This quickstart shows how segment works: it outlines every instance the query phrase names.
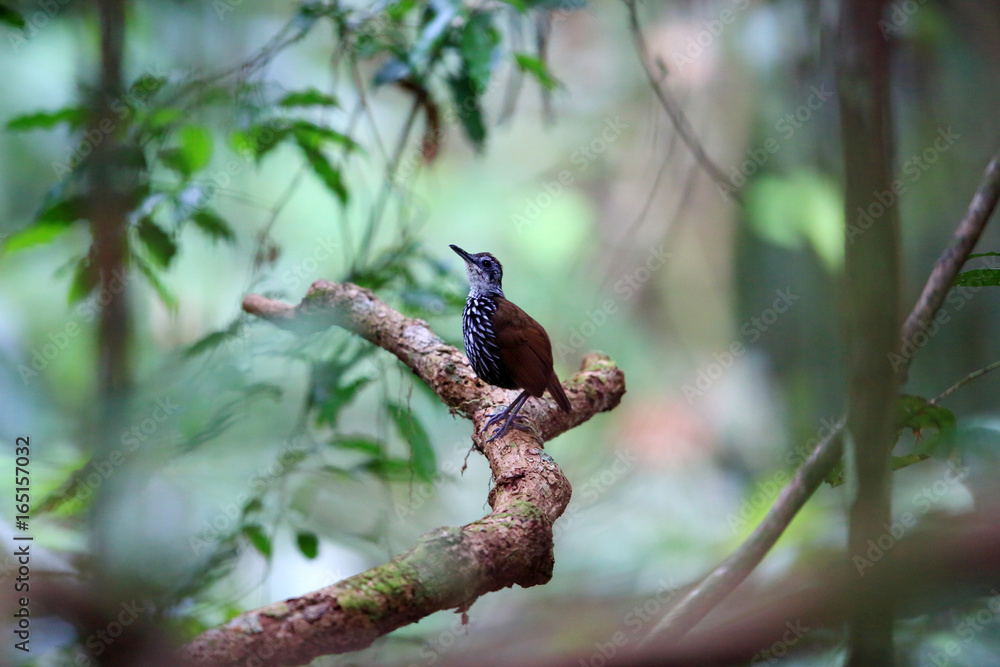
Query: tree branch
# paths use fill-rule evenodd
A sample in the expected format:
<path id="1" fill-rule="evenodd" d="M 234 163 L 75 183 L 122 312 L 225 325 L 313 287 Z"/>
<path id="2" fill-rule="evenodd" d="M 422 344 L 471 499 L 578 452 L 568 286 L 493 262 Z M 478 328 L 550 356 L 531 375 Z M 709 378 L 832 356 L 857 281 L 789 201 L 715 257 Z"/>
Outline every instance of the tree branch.
<path id="1" fill-rule="evenodd" d="M 654 640 L 677 641 L 696 625 L 750 575 L 763 559 L 826 477 L 842 458 L 843 448 L 841 433 L 844 423 L 843 417 L 816 446 L 809 458 L 802 464 L 762 521 L 739 547 L 682 597 L 670 611 L 648 634 L 644 642 Z M 991 160 L 973 197 L 967 212 L 957 227 L 947 250 L 938 261 L 928 279 L 921 296 L 903 327 L 902 339 L 918 329 L 911 329 L 910 321 L 929 323 L 939 310 L 958 270 L 966 261 L 995 209 L 1000 188 L 1000 153 Z M 912 355 L 907 355 L 904 362 L 907 367 L 912 360 Z M 929 294 L 941 294 L 936 298 L 927 300 Z"/>
<path id="2" fill-rule="evenodd" d="M 533 434 L 515 429 L 490 444 L 479 433 L 493 408 L 510 400 L 510 393 L 484 384 L 475 376 L 464 354 L 435 335 L 425 322 L 400 315 L 365 288 L 317 280 L 297 307 L 255 295 L 245 297 L 243 310 L 280 326 L 303 334 L 333 325 L 343 327 L 394 354 L 428 385 L 453 412 L 472 419 L 474 427 L 473 441 L 490 463 L 495 484 L 489 495 L 492 513 L 461 528 L 440 528 L 426 533 L 411 550 L 384 564 L 328 587 L 246 613 L 219 628 L 207 631 L 183 648 L 184 655 L 196 665 L 235 666 L 256 658 L 269 665 L 304 665 L 319 656 L 362 649 L 382 635 L 442 609 L 467 610 L 480 595 L 517 584 L 525 587 L 547 583 L 553 569 L 552 524 L 563 512 L 570 499 L 571 486 L 555 462 L 542 449 L 544 442 L 598 414 L 616 407 L 625 391 L 624 374 L 606 357 L 592 353 L 584 359 L 579 372 L 563 385 L 574 409 L 571 414 L 562 413 L 551 400 L 529 401 L 524 410 L 539 431 Z"/>
<path id="3" fill-rule="evenodd" d="M 927 328 L 943 304 L 946 296 L 960 270 L 963 266 L 995 209 L 1000 198 L 1000 152 L 989 163 L 964 217 L 960 222 L 951 242 L 945 249 L 933 267 L 931 275 L 913 310 L 904 323 L 902 337 L 904 350 L 913 349 L 915 336 Z M 908 363 L 901 372 L 904 380 Z M 913 356 L 903 355 L 909 361 Z"/>

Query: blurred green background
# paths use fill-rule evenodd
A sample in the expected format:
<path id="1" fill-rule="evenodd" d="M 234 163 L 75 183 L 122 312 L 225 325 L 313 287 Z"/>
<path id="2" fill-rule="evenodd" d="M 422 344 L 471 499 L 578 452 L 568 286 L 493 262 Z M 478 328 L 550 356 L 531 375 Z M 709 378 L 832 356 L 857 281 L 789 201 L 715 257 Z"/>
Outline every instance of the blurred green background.
<path id="1" fill-rule="evenodd" d="M 322 664 L 424 664 L 535 609 L 575 609 L 683 586 L 727 556 L 763 515 L 811 442 L 846 406 L 841 290 L 844 235 L 838 113 L 828 39 L 835 15 L 826 4 L 792 0 L 645 3 L 640 12 L 647 41 L 706 150 L 743 193 L 743 205 L 723 195 L 693 159 L 656 100 L 639 64 L 622 2 L 593 0 L 584 6 L 550 6 L 546 72 L 558 80 L 546 103 L 538 77 L 520 73 L 512 53 L 537 53 L 537 16 L 502 3 L 465 3 L 492 12 L 498 41 L 488 60 L 491 84 L 481 97 L 488 136 L 477 152 L 442 92 L 444 135 L 436 161 L 425 166 L 418 151 L 423 115 L 401 153 L 395 188 L 382 187 L 414 98 L 396 85 L 373 86 L 387 58 L 343 55 L 337 33 L 323 20 L 250 75 L 223 78 L 196 103 L 176 106 L 164 145 L 209 147 L 203 165 L 186 179 L 160 162 L 149 168 L 153 186 L 212 209 L 234 231 L 232 243 L 174 219 L 175 258 L 156 270 L 161 290 L 134 270 L 127 286 L 134 327 L 133 396 L 120 420 L 122 461 L 104 475 L 90 446 L 96 419 L 95 296 L 68 302 L 75 263 L 90 244 L 86 225 L 69 226 L 50 241 L 0 255 L 0 458 L 12 470 L 14 438 L 31 436 L 36 568 L 78 575 L 94 565 L 164 602 L 155 612 L 189 634 L 224 621 L 232 614 L 324 586 L 387 560 L 434 526 L 466 524 L 488 512 L 489 469 L 475 452 L 461 475 L 472 425 L 451 415 L 392 358 L 337 330 L 304 339 L 240 316 L 241 297 L 254 291 L 297 304 L 313 279 L 358 279 L 459 346 L 465 277 L 448 244 L 494 253 L 505 265 L 505 294 L 547 327 L 563 379 L 575 371 L 586 351 L 603 350 L 625 371 L 629 391 L 619 408 L 555 439 L 547 447 L 574 486 L 573 501 L 556 526 L 556 573 L 547 586 L 498 592 L 474 604 L 469 630 L 452 631 L 457 617 L 441 613 L 391 634 L 363 653 L 324 660 Z M 907 309 L 961 216 L 1000 137 L 1000 16 L 996 3 L 925 2 L 889 30 L 897 45 L 894 80 Z M 161 76 L 163 89 L 141 106 L 150 114 L 191 80 L 245 62 L 302 11 L 295 2 L 176 2 L 133 2 L 127 21 L 126 80 Z M 0 120 L 83 103 L 97 67 L 97 25 L 92 6 L 24 1 L 25 29 L 2 26 Z M 945 401 L 959 421 L 953 450 L 897 472 L 894 513 L 962 513 L 996 482 L 999 374 L 983 376 Z M 990 288 L 949 296 L 945 322 L 920 351 L 904 391 L 931 398 L 970 372 L 1000 358 L 1000 293 Z M 360 150 L 333 153 L 349 199 L 342 205 L 291 145 L 280 145 L 259 162 L 238 149 L 238 134 L 286 93 L 310 88 L 336 96 L 340 106 L 301 110 L 310 121 L 354 138 Z M 81 129 L 0 131 L 0 238 L 21 239 L 61 178 L 56 166 L 81 145 Z M 843 546 L 848 487 L 823 487 L 752 578 L 762 588 L 819 549 Z M 955 610 L 914 620 L 900 634 L 901 651 L 917 664 L 956 632 Z M 78 656 L 71 625 L 39 618 L 31 658 L 40 666 Z M 551 651 L 605 640 L 569 613 L 543 649 L 525 640 L 525 650 Z M 990 624 L 948 664 L 987 664 L 1000 659 L 1000 632 Z M 788 664 L 838 664 L 839 639 L 827 637 Z M 944 476 L 950 461 L 963 461 L 971 473 L 924 504 L 918 498 Z M 408 3 L 340 3 L 346 15 L 371 17 Z M 408 428 L 424 432 L 434 457 L 415 463 Z M 73 497 L 44 511 L 37 505 L 70 483 Z M 989 227 L 977 251 L 1000 251 L 1000 229 Z M 11 474 L 2 476 L 0 498 L 13 496 Z M 12 560 L 0 557 L 7 593 Z M 5 661 L 24 658 L 5 644 Z"/>

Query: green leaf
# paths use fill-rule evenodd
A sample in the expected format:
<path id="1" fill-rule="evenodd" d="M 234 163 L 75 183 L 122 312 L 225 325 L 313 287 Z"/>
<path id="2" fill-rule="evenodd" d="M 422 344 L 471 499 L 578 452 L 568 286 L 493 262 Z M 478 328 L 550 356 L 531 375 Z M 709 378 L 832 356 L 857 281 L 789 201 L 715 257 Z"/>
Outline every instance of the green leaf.
<path id="1" fill-rule="evenodd" d="M 35 223 L 8 236 L 3 244 L 2 255 L 8 255 L 32 247 L 49 243 L 63 234 L 69 229 L 68 225 L 57 223 Z"/>
<path id="2" fill-rule="evenodd" d="M 202 338 L 189 346 L 184 352 L 184 357 L 193 357 L 213 349 L 238 336 L 240 331 L 241 323 L 239 318 L 224 330 L 212 332 Z"/>
<path id="3" fill-rule="evenodd" d="M 133 253 L 132 260 L 134 264 L 144 276 L 156 292 L 158 296 L 163 303 L 169 310 L 174 311 L 178 310 L 178 303 L 176 298 L 162 282 L 151 266 L 140 255 Z"/>
<path id="4" fill-rule="evenodd" d="M 416 6 L 416 0 L 396 0 L 396 2 L 392 3 L 384 10 L 387 16 L 393 21 L 398 22 L 404 19 L 408 13 L 412 11 Z"/>
<path id="5" fill-rule="evenodd" d="M 967 259 L 972 259 L 976 258 L 996 256 L 1000 256 L 1000 252 L 988 252 L 984 253 L 970 254 Z"/>
<path id="6" fill-rule="evenodd" d="M 76 264 L 70 286 L 68 297 L 68 303 L 72 305 L 88 297 L 98 285 L 98 277 L 96 271 L 91 269 L 89 256 L 83 256 Z"/>
<path id="7" fill-rule="evenodd" d="M 475 84 L 467 72 L 458 76 L 450 77 L 448 81 L 459 118 L 467 137 L 477 151 L 482 153 L 487 135 L 486 127 Z"/>
<path id="8" fill-rule="evenodd" d="M 787 175 L 766 174 L 755 178 L 747 185 L 746 197 L 748 221 L 756 235 L 772 244 L 791 249 L 799 249 L 807 242 L 831 273 L 839 271 L 843 265 L 844 251 L 844 220 L 842 202 L 843 196 L 838 185 L 824 175 L 806 168 Z"/>
<path id="9" fill-rule="evenodd" d="M 149 130 L 158 135 L 162 133 L 173 126 L 183 115 L 182 111 L 174 107 L 165 107 L 154 110 L 146 116 L 144 123 Z"/>
<path id="10" fill-rule="evenodd" d="M 347 205 L 349 194 L 342 180 L 340 170 L 334 167 L 320 150 L 300 143 L 300 147 L 308 163 L 313 171 L 321 180 L 329 191 L 336 196 L 342 205 Z"/>
<path id="11" fill-rule="evenodd" d="M 960 273 L 955 279 L 954 286 L 980 287 L 987 286 L 1000 286 L 1000 269 L 977 269 Z"/>
<path id="12" fill-rule="evenodd" d="M 827 475 L 825 478 L 826 483 L 832 488 L 836 488 L 844 483 L 846 478 L 845 475 L 844 461 L 842 457 L 841 459 Z"/>
<path id="13" fill-rule="evenodd" d="M 371 378 L 361 377 L 342 386 L 338 381 L 321 389 L 317 388 L 323 397 L 319 403 L 318 422 L 335 425 L 341 409 L 351 402 L 361 390 L 371 382 Z"/>
<path id="14" fill-rule="evenodd" d="M 165 165 L 187 177 L 199 171 L 208 165 L 211 158 L 213 147 L 213 142 L 211 134 L 206 128 L 196 125 L 186 125 L 177 132 L 177 145 L 162 152 L 161 157 Z"/>
<path id="15" fill-rule="evenodd" d="M 73 223 L 85 217 L 86 207 L 86 200 L 82 197 L 73 197 L 66 199 L 61 199 L 51 202 L 40 211 L 31 225 L 8 236 L 3 245 L 2 254 L 7 255 L 28 248 L 48 243 L 67 231 Z"/>
<path id="16" fill-rule="evenodd" d="M 538 58 L 525 53 L 514 53 L 516 63 L 520 70 L 533 76 L 542 87 L 549 90 L 554 89 L 560 85 L 558 80 L 552 76 L 544 62 Z"/>
<path id="17" fill-rule="evenodd" d="M 913 455 L 924 457 L 920 460 L 926 459 L 930 455 L 946 455 L 954 443 L 954 434 L 957 428 L 957 420 L 950 410 L 930 403 L 921 396 L 901 394 L 898 398 L 896 424 L 898 431 L 910 429 L 918 439 Z M 925 433 L 929 428 L 931 433 Z"/>
<path id="18" fill-rule="evenodd" d="M 931 404 L 921 396 L 903 394 L 898 397 L 897 406 L 897 420 L 896 424 L 898 429 L 908 428 L 914 431 L 920 431 L 926 428 L 934 428 L 940 430 L 952 428 L 957 424 L 954 414 L 946 408 Z"/>
<path id="19" fill-rule="evenodd" d="M 177 251 L 177 247 L 173 239 L 149 217 L 144 217 L 139 221 L 137 228 L 138 236 L 152 257 L 160 266 L 165 268 L 169 266 Z"/>
<path id="20" fill-rule="evenodd" d="M 167 77 L 145 74 L 136 79 L 129 88 L 129 92 L 130 96 L 140 100 L 147 100 L 157 93 L 167 82 Z"/>
<path id="21" fill-rule="evenodd" d="M 16 28 L 24 29 L 26 25 L 24 18 L 19 12 L 9 7 L 4 3 L 0 3 L 0 22 L 5 23 Z"/>
<path id="22" fill-rule="evenodd" d="M 311 87 L 306 89 L 291 92 L 284 96 L 277 104 L 282 107 L 308 107 L 312 106 L 335 107 L 339 107 L 339 103 L 336 98 L 320 91 L 315 88 Z"/>
<path id="23" fill-rule="evenodd" d="M 246 517 L 251 514 L 260 512 L 263 508 L 263 501 L 258 497 L 256 497 L 247 502 L 242 511 L 242 516 Z"/>
<path id="24" fill-rule="evenodd" d="M 380 457 L 384 455 L 385 451 L 385 447 L 383 443 L 361 436 L 355 437 L 337 438 L 330 442 L 334 446 L 338 448 L 362 452 L 370 455 L 373 457 Z"/>
<path id="25" fill-rule="evenodd" d="M 310 532 L 299 532 L 296 537 L 297 546 L 302 554 L 309 560 L 317 558 L 319 546 L 317 534 Z"/>
<path id="26" fill-rule="evenodd" d="M 285 125 L 271 122 L 252 125 L 248 129 L 234 131 L 231 135 L 231 141 L 234 149 L 239 153 L 252 156 L 258 164 L 269 153 L 288 137 L 292 129 L 290 125 Z"/>
<path id="27" fill-rule="evenodd" d="M 400 435 L 410 445 L 412 468 L 417 477 L 423 480 L 430 480 L 436 470 L 436 455 L 427 433 L 417 418 L 411 411 L 396 403 L 388 402 L 385 407 L 390 417 L 394 422 Z"/>
<path id="28" fill-rule="evenodd" d="M 235 243 L 236 238 L 234 233 L 228 223 L 210 209 L 206 208 L 195 212 L 191 217 L 192 222 L 202 231 L 208 235 L 213 241 L 217 241 L 221 240 L 230 243 Z"/>
<path id="29" fill-rule="evenodd" d="M 270 558 L 272 553 L 272 547 L 270 538 L 264 533 L 261 526 L 253 524 L 243 526 L 242 532 L 250 541 L 257 551 L 267 558 Z"/>
<path id="30" fill-rule="evenodd" d="M 523 0 L 500 0 L 503 2 L 513 7 L 520 13 L 527 13 L 528 7 Z"/>
<path id="31" fill-rule="evenodd" d="M 291 129 L 298 143 L 317 150 L 329 142 L 342 146 L 349 151 L 359 148 L 358 144 L 348 136 L 334 130 L 303 120 L 298 120 L 291 125 Z"/>
<path id="32" fill-rule="evenodd" d="M 405 459 L 391 458 L 383 458 L 379 459 L 375 459 L 364 464 L 359 468 L 381 479 L 389 481 L 406 481 L 412 479 L 412 465 L 411 461 Z"/>
<path id="33" fill-rule="evenodd" d="M 8 121 L 6 126 L 9 131 L 24 131 L 40 129 L 50 129 L 66 122 L 72 130 L 82 126 L 87 120 L 87 110 L 82 107 L 66 107 L 52 112 L 38 112 L 17 116 Z"/>
<path id="34" fill-rule="evenodd" d="M 491 14 L 480 12 L 472 15 L 463 29 L 460 48 L 463 61 L 464 70 L 474 83 L 477 94 L 482 95 L 487 89 L 492 71 L 493 53 L 500 40 L 500 35 L 493 25 Z"/>

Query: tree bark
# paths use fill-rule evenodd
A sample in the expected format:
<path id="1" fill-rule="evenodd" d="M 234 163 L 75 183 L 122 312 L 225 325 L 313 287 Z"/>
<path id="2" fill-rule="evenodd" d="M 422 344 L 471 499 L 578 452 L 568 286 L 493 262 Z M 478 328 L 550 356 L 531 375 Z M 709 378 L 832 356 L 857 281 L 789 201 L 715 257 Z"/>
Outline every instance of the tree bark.
<path id="1" fill-rule="evenodd" d="M 847 427 L 853 447 L 856 494 L 849 513 L 848 557 L 864 556 L 869 546 L 891 522 L 891 452 L 894 441 L 896 397 L 899 379 L 890 362 L 899 349 L 900 321 L 900 244 L 898 202 L 900 190 L 893 187 L 893 122 L 890 101 L 890 45 L 878 26 L 886 5 L 885 0 L 844 0 L 836 43 L 838 96 L 840 101 L 841 135 L 846 183 L 845 214 L 847 233 L 845 260 L 849 386 Z M 877 595 L 863 568 L 856 568 L 855 611 L 850 622 L 849 665 L 892 666 L 894 609 L 889 598 Z"/>

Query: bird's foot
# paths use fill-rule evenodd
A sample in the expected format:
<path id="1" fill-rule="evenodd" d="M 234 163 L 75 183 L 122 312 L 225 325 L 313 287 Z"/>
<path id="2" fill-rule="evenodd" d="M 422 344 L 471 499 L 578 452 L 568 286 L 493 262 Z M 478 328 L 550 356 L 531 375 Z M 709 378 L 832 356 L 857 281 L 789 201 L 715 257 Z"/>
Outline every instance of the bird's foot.
<path id="1" fill-rule="evenodd" d="M 498 438 L 502 437 L 512 428 L 530 433 L 532 430 L 526 417 L 516 413 L 508 416 L 504 410 L 498 413 L 492 415 L 482 430 L 484 434 L 495 424 L 503 420 L 501 427 L 485 442 L 489 443 Z"/>

